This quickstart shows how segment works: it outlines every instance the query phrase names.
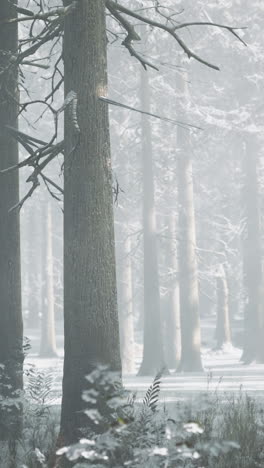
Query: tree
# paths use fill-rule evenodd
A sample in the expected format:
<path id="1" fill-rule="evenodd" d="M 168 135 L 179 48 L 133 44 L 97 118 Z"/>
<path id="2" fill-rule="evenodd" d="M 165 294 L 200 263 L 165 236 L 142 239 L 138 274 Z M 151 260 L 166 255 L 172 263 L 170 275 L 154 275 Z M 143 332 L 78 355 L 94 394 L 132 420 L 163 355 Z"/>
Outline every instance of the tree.
<path id="1" fill-rule="evenodd" d="M 122 374 L 132 374 L 135 370 L 135 355 L 134 350 L 135 346 L 134 333 L 134 307 L 133 286 L 132 263 L 132 250 L 131 233 L 128 227 L 128 220 L 124 213 L 130 206 L 127 194 L 130 186 L 129 167 L 129 157 L 122 161 L 122 174 L 120 183 L 120 175 L 118 178 L 116 191 L 115 195 L 116 199 L 115 220 L 115 237 L 116 257 L 117 279 L 118 312 L 120 332 L 120 342 L 122 366 Z M 121 189 L 118 187 L 121 183 Z"/>
<path id="2" fill-rule="evenodd" d="M 7 439 L 17 436 L 21 428 L 22 420 L 21 404 L 18 399 L 23 387 L 23 330 L 21 306 L 20 250 L 19 212 L 9 212 L 19 199 L 19 187 L 18 172 L 1 175 L 0 198 L 0 215 L 1 219 L 0 236 L 0 295 L 1 299 L 0 316 L 0 359 L 1 395 L 11 401 L 5 406 L 0 404 L 0 439 Z M 1 25 L 0 30 L 0 146 L 1 153 L 0 164 L 0 171 L 9 166 L 18 164 L 18 146 L 16 141 L 11 138 L 6 129 L 7 124 L 16 127 L 17 123 L 18 103 L 18 69 L 11 57 L 17 53 L 18 46 L 17 23 Z M 3 0 L 0 5 L 0 18 L 7 20 L 16 16 L 16 3 L 8 0 Z"/>
<path id="3" fill-rule="evenodd" d="M 178 245 L 179 259 L 180 307 L 181 327 L 181 359 L 178 370 L 187 372 L 192 371 L 202 371 L 201 352 L 200 320 L 199 313 L 199 296 L 197 270 L 196 247 L 196 235 L 192 170 L 192 163 L 188 135 L 185 129 L 179 128 L 177 133 L 178 139 L 178 146 L 177 144 L 178 156 L 177 175 L 178 179 L 179 235 L 179 247 Z M 187 81 L 182 81 L 180 85 L 182 93 L 182 98 L 185 106 L 184 113 L 188 105 L 188 98 Z"/>
<path id="4" fill-rule="evenodd" d="M 139 371 L 139 375 L 153 375 L 162 369 L 165 365 L 164 358 L 160 309 L 160 300 L 157 247 L 156 216 L 155 210 L 154 181 L 152 154 L 152 141 L 151 128 L 149 120 L 144 114 L 142 117 L 142 153 L 143 175 L 143 232 L 144 254 L 144 329 L 143 352 L 143 359 Z M 150 93 L 147 73 L 143 69 L 141 72 L 141 98 L 143 111 L 150 112 Z"/>
<path id="5" fill-rule="evenodd" d="M 78 131 L 74 125 L 71 113 L 67 110 L 65 120 L 64 210 L 64 293 L 65 347 L 61 425 L 61 435 L 65 444 L 81 436 L 80 430 L 86 423 L 81 410 L 85 407 L 81 397 L 85 382 L 84 378 L 99 364 L 106 364 L 116 371 L 121 371 L 117 308 L 113 216 L 110 144 L 107 105 L 98 98 L 107 94 L 107 78 L 105 4 L 103 0 L 95 1 L 80 1 L 72 14 L 65 19 L 64 40 L 64 56 L 65 96 L 72 90 L 78 95 L 78 125 L 80 133 L 77 137 L 78 143 L 72 148 Z"/>
<path id="6" fill-rule="evenodd" d="M 245 313 L 244 346 L 242 359 L 246 364 L 256 360 L 263 362 L 263 326 L 262 319 L 263 313 L 260 302 L 262 285 L 263 281 L 262 274 L 261 244 L 260 231 L 259 195 L 258 194 L 259 190 L 258 173 L 258 146 L 251 135 L 248 135 L 244 142 L 243 147 L 244 182 L 243 193 L 243 205 L 246 223 L 243 243 L 244 257 L 243 261 L 244 271 L 244 281 L 247 298 L 245 308 Z"/>
<path id="7" fill-rule="evenodd" d="M 65 102 L 57 112 L 50 103 L 62 80 L 55 87 L 52 79 L 52 92 L 42 102 L 53 114 L 56 126 L 59 113 L 66 108 L 64 142 L 54 143 L 58 133 L 47 143 L 20 133 L 16 135 L 28 149 L 30 156 L 22 163 L 34 167 L 29 180 L 33 185 L 19 206 L 33 193 L 41 178 L 50 186 L 54 187 L 54 183 L 43 175 L 43 171 L 49 162 L 62 152 L 65 158 L 64 167 L 65 182 L 64 195 L 65 274 L 64 279 L 65 297 L 65 351 L 61 427 L 61 434 L 64 444 L 80 437 L 80 428 L 87 424 L 82 415 L 83 402 L 81 396 L 85 376 L 99 363 L 106 363 L 114 370 L 120 370 L 119 342 L 116 300 L 116 291 L 110 156 L 107 105 L 106 35 L 105 18 L 105 6 L 114 21 L 118 23 L 125 35 L 122 45 L 145 67 L 157 68 L 137 51 L 132 41 L 141 40 L 132 21 L 143 23 L 163 31 L 171 37 L 187 56 L 213 69 L 219 70 L 217 66 L 204 59 L 190 49 L 181 36 L 181 31 L 191 26 L 208 25 L 208 23 L 176 23 L 170 13 L 166 16 L 158 7 L 142 14 L 111 0 L 81 0 L 72 3 L 66 0 L 63 8 L 56 8 L 35 14 L 27 13 L 20 21 L 42 22 L 43 26 L 37 37 L 32 36 L 21 45 L 21 51 L 17 58 L 17 63 L 22 64 L 48 41 L 58 40 L 64 29 L 64 43 L 63 52 L 65 79 Z M 237 37 L 237 33 L 232 27 L 209 23 L 212 27 L 224 28 Z M 21 110 L 25 110 L 32 101 L 23 105 Z M 158 16 L 161 22 L 155 20 L 154 15 Z M 57 63 L 54 74 L 59 70 Z"/>
<path id="8" fill-rule="evenodd" d="M 120 335 L 120 340 L 122 364 L 122 374 L 129 374 L 134 373 L 135 367 L 134 338 L 134 327 L 133 304 L 133 291 L 132 276 L 131 253 L 131 238 L 127 232 L 128 231 L 122 232 L 116 235 L 116 242 L 120 242 L 119 249 L 119 254 L 117 258 L 117 280 L 118 302 L 119 315 Z"/>
<path id="9" fill-rule="evenodd" d="M 216 280 L 217 302 L 217 314 L 216 337 L 216 345 L 217 349 L 221 349 L 225 345 L 231 344 L 231 335 L 229 315 L 229 294 L 227 281 L 226 274 L 223 264 L 220 264 L 215 273 Z"/>
<path id="10" fill-rule="evenodd" d="M 165 321 L 165 330 L 166 330 L 164 342 L 166 361 L 169 368 L 177 369 L 180 361 L 181 353 L 181 337 L 180 314 L 180 290 L 179 283 L 178 260 L 178 256 L 176 242 L 177 225 L 176 214 L 173 213 L 169 215 L 168 226 L 168 244 L 166 260 L 170 270 L 169 274 L 170 280 L 167 297 L 167 311 Z"/>
<path id="11" fill-rule="evenodd" d="M 52 216 L 52 207 L 49 201 L 42 211 L 42 224 L 43 228 L 42 253 L 42 305 L 41 330 L 40 357 L 53 357 L 57 355 L 56 344 L 54 306 L 53 261 L 53 246 L 52 235 L 53 231 Z"/>

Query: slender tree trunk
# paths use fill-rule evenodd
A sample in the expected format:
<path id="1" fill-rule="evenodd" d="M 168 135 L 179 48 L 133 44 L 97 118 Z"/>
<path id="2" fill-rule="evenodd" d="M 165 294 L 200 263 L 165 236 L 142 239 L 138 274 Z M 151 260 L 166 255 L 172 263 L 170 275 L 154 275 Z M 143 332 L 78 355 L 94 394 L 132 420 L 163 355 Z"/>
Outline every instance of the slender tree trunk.
<path id="1" fill-rule="evenodd" d="M 39 320 L 39 305 L 38 298 L 39 294 L 38 285 L 38 273 L 40 261 L 40 252 L 38 238 L 38 211 L 32 203 L 30 203 L 29 208 L 27 227 L 28 256 L 28 266 L 29 286 L 28 309 L 28 322 L 31 328 L 39 328 L 40 321 Z"/>
<path id="2" fill-rule="evenodd" d="M 116 251 L 117 265 L 117 281 L 118 303 L 118 307 L 120 330 L 120 339 L 122 366 L 122 374 L 131 374 L 135 372 L 135 355 L 134 350 L 135 346 L 134 337 L 134 310 L 133 289 L 132 266 L 132 245 L 129 227 L 129 220 L 130 202 L 127 196 L 131 184 L 130 177 L 130 171 L 129 158 L 127 157 L 124 162 L 122 160 L 122 172 L 119 178 L 123 192 L 119 197 L 122 198 L 125 210 L 117 203 L 115 214 Z"/>
<path id="3" fill-rule="evenodd" d="M 179 245 L 178 249 L 179 253 L 180 291 L 181 329 L 181 337 L 182 351 L 180 364 L 178 370 L 187 372 L 192 371 L 202 371 L 201 352 L 200 353 L 201 342 L 199 308 L 199 296 L 197 272 L 196 245 L 196 236 L 193 187 L 192 163 L 190 155 L 190 146 L 188 138 L 188 132 L 180 127 L 178 127 L 178 165 L 177 169 L 178 181 L 179 225 Z M 182 87 L 183 95 L 181 99 L 187 104 L 188 91 L 186 82 Z"/>
<path id="4" fill-rule="evenodd" d="M 20 240 L 19 217 L 18 211 L 8 212 L 19 200 L 19 183 L 18 172 L 13 171 L 5 175 L 1 175 L 0 198 L 0 266 L 1 270 L 0 279 L 0 295 L 1 299 L 0 318 L 0 393 L 6 400 L 7 406 L 0 404 L 0 439 L 11 439 L 19 435 L 22 423 L 22 414 L 21 403 L 17 404 L 16 397 L 18 397 L 23 387 L 23 331 L 21 303 L 20 252 Z M 17 126 L 18 97 L 17 78 L 17 67 L 10 62 L 10 55 L 15 54 L 18 48 L 17 25 L 13 24 L 2 24 L 0 28 L 0 154 L 0 170 L 18 164 L 18 146 L 16 141 L 8 135 L 5 125 Z M 0 3 L 0 19 L 16 18 L 15 2 L 3 0 Z M 14 397 L 14 405 L 11 404 Z"/>
<path id="5" fill-rule="evenodd" d="M 169 368 L 176 369 L 180 361 L 181 351 L 181 340 L 180 317 L 180 297 L 178 267 L 178 262 L 176 240 L 176 223 L 175 214 L 171 214 L 169 218 L 168 234 L 169 240 L 169 245 L 167 259 L 168 265 L 171 271 L 171 279 L 169 287 L 166 318 L 165 325 L 165 336 L 164 340 L 166 361 Z"/>
<path id="6" fill-rule="evenodd" d="M 80 130 L 79 136 L 70 109 L 65 112 L 65 151 L 64 224 L 64 308 L 65 350 L 60 443 L 68 443 L 81 436 L 80 428 L 88 427 L 88 420 L 82 412 L 83 407 L 82 394 L 85 384 L 85 377 L 99 364 L 109 365 L 112 370 L 121 371 L 117 307 L 113 217 L 112 186 L 108 110 L 106 104 L 97 98 L 107 93 L 106 28 L 105 21 L 105 2 L 101 0 L 81 0 L 76 3 L 75 11 L 65 19 L 64 42 L 65 94 L 74 91 L 78 96 L 77 117 Z"/>
<path id="7" fill-rule="evenodd" d="M 164 358 L 160 309 L 160 299 L 156 231 L 156 219 L 154 195 L 154 181 L 152 151 L 152 139 L 150 122 L 148 117 L 142 114 L 142 148 L 143 170 L 143 221 L 144 265 L 144 328 L 143 351 L 143 359 L 139 371 L 139 375 L 153 375 L 162 368 L 164 367 Z M 142 108 L 146 111 L 150 111 L 150 93 L 149 88 L 148 75 L 146 71 L 142 69 L 141 74 L 141 96 Z"/>
<path id="8" fill-rule="evenodd" d="M 216 338 L 217 343 L 216 345 L 217 349 L 221 349 L 225 344 L 231 344 L 231 332 L 229 316 L 229 293 L 226 275 L 223 265 L 220 266 L 216 274 L 217 301 L 217 315 Z"/>
<path id="9" fill-rule="evenodd" d="M 244 144 L 244 152 L 243 156 L 244 164 L 244 177 L 245 179 L 243 193 L 243 205 L 245 213 L 246 227 L 243 247 L 244 251 L 244 283 L 246 294 L 245 314 L 244 345 L 242 360 L 247 364 L 257 359 L 262 360 L 264 335 L 263 331 L 262 320 L 263 312 L 260 306 L 260 295 L 262 284 L 261 244 L 260 233 L 258 182 L 257 172 L 258 152 L 258 148 L 253 141 L 253 137 L 248 136 Z"/>
<path id="10" fill-rule="evenodd" d="M 126 231 L 124 240 L 121 240 L 119 248 L 120 252 L 119 256 L 118 295 L 119 316 L 120 328 L 120 343 L 121 347 L 122 369 L 123 374 L 132 374 L 135 370 L 134 339 L 134 328 L 133 305 L 132 271 L 131 262 L 131 237 L 128 236 Z"/>
<path id="11" fill-rule="evenodd" d="M 42 259 L 43 279 L 42 292 L 42 306 L 41 329 L 40 357 L 53 357 L 57 355 L 56 344 L 55 322 L 54 309 L 54 295 L 53 272 L 53 252 L 52 235 L 53 231 L 52 224 L 52 208 L 49 202 L 43 211 L 42 221 L 43 223 L 43 234 L 44 232 L 42 247 L 43 256 Z"/>

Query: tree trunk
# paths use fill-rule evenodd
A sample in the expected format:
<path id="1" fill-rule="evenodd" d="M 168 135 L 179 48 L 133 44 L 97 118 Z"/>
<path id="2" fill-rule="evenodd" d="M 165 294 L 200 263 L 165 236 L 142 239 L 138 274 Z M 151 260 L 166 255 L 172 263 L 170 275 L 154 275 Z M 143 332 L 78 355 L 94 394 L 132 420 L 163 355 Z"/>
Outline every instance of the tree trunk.
<path id="1" fill-rule="evenodd" d="M 38 225 L 39 218 L 38 217 L 38 210 L 33 204 L 29 202 L 29 209 L 27 225 L 27 232 L 28 254 L 28 267 L 29 285 L 28 308 L 28 323 L 30 328 L 34 328 L 39 329 L 40 322 L 39 317 L 39 302 L 38 273 L 40 261 L 40 251 L 38 239 L 39 232 Z"/>
<path id="2" fill-rule="evenodd" d="M 61 443 L 69 443 L 81 436 L 80 428 L 88 426 L 88 420 L 81 411 L 84 407 L 82 396 L 86 376 L 99 364 L 109 365 L 112 370 L 121 371 L 117 306 L 113 215 L 112 186 L 108 110 L 106 104 L 97 98 L 107 93 L 106 27 L 105 22 L 105 2 L 101 0 L 79 0 L 72 14 L 65 17 L 64 43 L 65 95 L 72 91 L 76 92 L 78 97 L 77 116 L 80 133 L 76 127 L 76 116 L 72 115 L 70 109 L 66 110 L 65 121 L 64 216 L 64 316 L 65 348 L 61 426 Z"/>
<path id="3" fill-rule="evenodd" d="M 216 348 L 220 349 L 227 344 L 231 344 L 231 333 L 229 315 L 229 293 L 226 275 L 223 265 L 220 266 L 216 273 L 217 302 L 217 315 L 216 338 Z"/>
<path id="4" fill-rule="evenodd" d="M 0 294 L 1 300 L 0 315 L 0 394 L 11 402 L 14 397 L 14 405 L 8 406 L 0 405 L 0 440 L 18 437 L 22 423 L 22 414 L 21 405 L 16 406 L 16 399 L 23 387 L 23 331 L 21 301 L 20 252 L 20 240 L 19 217 L 18 211 L 8 212 L 19 201 L 19 179 L 18 172 L 14 171 L 1 176 L 0 217 L 1 221 L 0 234 L 0 266 L 1 270 L 0 279 Z M 16 141 L 8 135 L 5 125 L 17 126 L 18 98 L 17 77 L 17 67 L 9 61 L 11 54 L 16 54 L 18 46 L 17 25 L 13 24 L 2 24 L 0 28 L 0 133 L 0 170 L 18 164 L 18 146 Z M 1 0 L 0 5 L 0 20 L 16 17 L 16 8 L 10 0 Z M 5 366 L 3 370 L 1 366 Z"/>
<path id="5" fill-rule="evenodd" d="M 164 367 L 164 358 L 160 309 L 160 299 L 156 231 L 156 219 L 154 195 L 154 180 L 152 154 L 152 139 L 150 122 L 148 116 L 142 115 L 142 149 L 143 171 L 143 236 L 144 252 L 144 328 L 143 351 L 143 359 L 139 371 L 139 375 L 154 375 Z M 150 95 L 147 71 L 141 70 L 141 95 L 142 109 L 146 111 L 150 111 Z"/>
<path id="6" fill-rule="evenodd" d="M 171 214 L 169 218 L 168 234 L 169 240 L 169 246 L 167 258 L 167 264 L 171 271 L 171 280 L 169 286 L 167 305 L 167 310 L 165 324 L 165 336 L 164 341 L 166 362 L 169 368 L 176 369 L 180 361 L 181 351 L 181 341 L 180 318 L 180 303 L 179 286 L 178 263 L 176 240 L 176 225 L 175 214 Z"/>
<path id="7" fill-rule="evenodd" d="M 42 278 L 43 282 L 42 287 L 42 306 L 41 329 L 40 357 L 49 357 L 49 358 L 57 356 L 56 341 L 54 307 L 54 295 L 53 272 L 53 252 L 52 235 L 53 231 L 52 224 L 52 208 L 49 202 L 43 211 L 42 218 L 44 237 L 43 235 L 42 250 L 43 254 L 42 261 L 42 269 L 43 273 Z"/>
<path id="8" fill-rule="evenodd" d="M 133 305 L 132 271 L 131 262 L 131 237 L 127 235 L 127 231 L 124 233 L 125 239 L 121 241 L 119 248 L 120 252 L 118 266 L 119 266 L 118 285 L 118 302 L 119 312 L 120 334 L 121 355 L 122 361 L 122 370 L 123 374 L 132 374 L 135 370 L 134 339 L 134 328 Z"/>
<path id="9" fill-rule="evenodd" d="M 252 137 L 248 136 L 244 144 L 244 152 L 243 156 L 244 162 L 244 179 L 243 201 L 244 213 L 246 222 L 245 235 L 243 247 L 244 251 L 244 283 L 246 294 L 244 329 L 244 346 L 242 359 L 245 363 L 249 363 L 255 360 L 260 360 L 264 363 L 263 356 L 263 346 L 264 336 L 262 322 L 263 311 L 261 310 L 260 299 L 260 295 L 262 283 L 261 247 L 260 230 L 258 184 L 257 170 L 258 152 L 258 147 L 254 144 L 253 139 L 255 136 Z"/>
<path id="10" fill-rule="evenodd" d="M 179 229 L 179 243 L 178 250 L 179 254 L 180 292 L 181 332 L 181 337 L 182 351 L 180 364 L 178 370 L 189 372 L 202 370 L 201 354 L 200 350 L 201 342 L 199 308 L 199 297 L 197 271 L 196 246 L 196 236 L 193 187 L 192 162 L 190 155 L 190 145 L 188 141 L 188 131 L 178 126 L 177 134 L 178 138 L 178 169 L 177 173 L 178 177 Z M 182 99 L 187 106 L 187 82 L 181 87 L 182 91 Z"/>

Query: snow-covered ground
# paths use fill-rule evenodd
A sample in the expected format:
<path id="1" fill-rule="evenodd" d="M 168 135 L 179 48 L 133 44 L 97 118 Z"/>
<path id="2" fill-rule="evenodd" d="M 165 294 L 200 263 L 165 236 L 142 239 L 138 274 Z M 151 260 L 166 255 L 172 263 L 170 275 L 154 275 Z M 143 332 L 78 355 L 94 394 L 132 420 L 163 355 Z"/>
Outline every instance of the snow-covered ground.
<path id="1" fill-rule="evenodd" d="M 161 399 L 165 401 L 177 401 L 203 393 L 210 393 L 217 392 L 220 394 L 227 392 L 238 392 L 242 391 L 255 396 L 264 396 L 264 365 L 253 364 L 249 366 L 240 363 L 241 349 L 233 348 L 223 352 L 210 351 L 209 349 L 204 349 L 202 354 L 204 369 L 204 373 L 190 373 L 186 374 L 176 373 L 172 371 L 171 375 L 162 377 L 162 386 Z M 37 355 L 32 353 L 27 358 L 25 363 L 26 367 L 34 366 L 39 370 L 45 371 L 54 375 L 54 390 L 56 393 L 56 403 L 60 402 L 63 364 L 63 357 L 48 359 L 40 359 Z M 139 397 L 143 395 L 153 380 L 151 377 L 138 377 L 135 375 L 126 375 L 124 378 L 124 384 L 126 388 L 133 391 L 137 391 Z"/>
<path id="2" fill-rule="evenodd" d="M 245 365 L 240 362 L 241 349 L 234 347 L 230 347 L 223 351 L 212 351 L 214 340 L 214 334 L 215 318 L 208 318 L 202 321 L 202 340 L 204 344 L 202 351 L 202 357 L 204 369 L 204 373 L 193 373 L 183 374 L 172 371 L 170 375 L 162 377 L 162 384 L 161 399 L 167 402 L 172 401 L 179 401 L 183 399 L 190 398 L 203 394 L 212 394 L 216 392 L 224 397 L 226 392 L 232 393 L 241 391 L 256 397 L 264 396 L 264 365 L 257 364 Z M 24 364 L 29 367 L 32 365 L 38 370 L 47 372 L 52 374 L 54 378 L 53 383 L 56 396 L 55 402 L 60 403 L 61 393 L 63 362 L 63 337 L 61 332 L 57 337 L 57 344 L 59 357 L 51 359 L 42 359 L 38 357 L 38 338 L 34 330 L 27 330 L 27 335 L 30 339 L 32 348 Z M 125 387 L 129 390 L 137 392 L 139 398 L 143 396 L 153 379 L 150 377 L 138 377 L 136 375 L 125 375 L 123 379 Z M 142 351 L 142 346 L 137 345 L 136 350 L 136 368 L 138 368 L 140 363 Z M 241 332 L 240 326 L 235 326 L 235 333 Z"/>

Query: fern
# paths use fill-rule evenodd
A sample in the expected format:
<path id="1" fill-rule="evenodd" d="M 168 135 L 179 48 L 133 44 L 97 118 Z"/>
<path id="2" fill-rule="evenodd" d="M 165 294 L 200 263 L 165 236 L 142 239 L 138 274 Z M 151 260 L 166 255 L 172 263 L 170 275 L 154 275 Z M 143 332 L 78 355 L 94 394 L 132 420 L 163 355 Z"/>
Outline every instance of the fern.
<path id="1" fill-rule="evenodd" d="M 37 416 L 41 416 L 45 414 L 48 409 L 48 405 L 52 400 L 51 396 L 53 383 L 53 377 L 52 373 L 48 372 L 38 371 L 33 367 L 25 372 L 28 381 L 27 384 L 27 391 L 31 401 L 36 406 L 36 410 Z"/>
<path id="2" fill-rule="evenodd" d="M 159 400 L 160 388 L 161 382 L 161 378 L 163 371 L 164 370 L 160 370 L 157 374 L 153 382 L 148 389 L 143 400 L 143 404 L 144 406 L 149 408 L 154 412 L 156 411 L 158 402 Z"/>

